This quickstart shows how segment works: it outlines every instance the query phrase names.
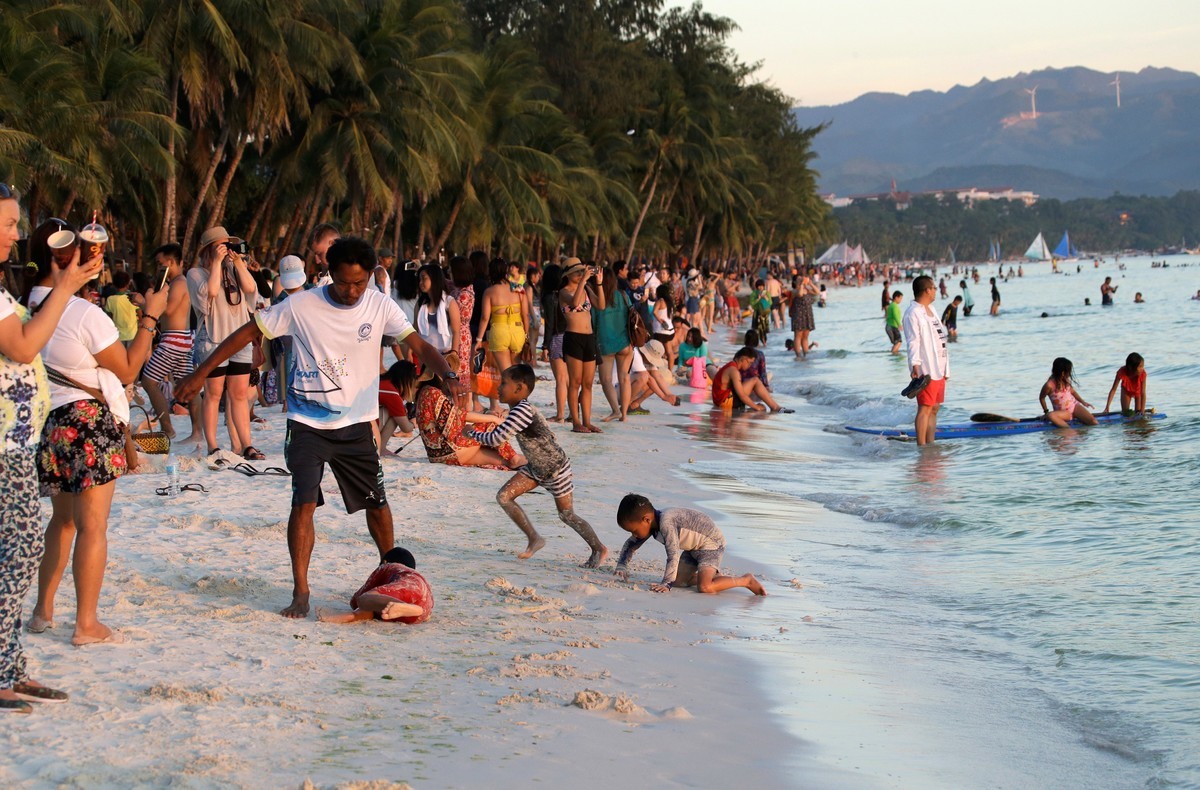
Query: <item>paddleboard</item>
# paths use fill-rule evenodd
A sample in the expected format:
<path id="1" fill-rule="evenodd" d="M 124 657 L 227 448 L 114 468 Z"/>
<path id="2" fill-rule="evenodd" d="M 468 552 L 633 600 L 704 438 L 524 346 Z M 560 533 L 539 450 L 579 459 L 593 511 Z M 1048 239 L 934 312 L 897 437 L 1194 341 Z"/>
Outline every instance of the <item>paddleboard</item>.
<path id="1" fill-rule="evenodd" d="M 939 425 L 935 434 L 935 439 L 981 438 L 1030 433 L 1056 429 L 1057 426 L 1044 418 L 1028 418 L 1013 422 L 976 422 Z M 1127 416 L 1117 413 L 1095 415 L 1099 426 L 1150 420 L 1165 419 L 1166 413 L 1151 413 L 1140 416 L 1135 415 Z M 901 439 L 915 438 L 913 428 L 870 428 L 854 426 L 845 426 L 847 430 L 858 433 Z M 1088 427 L 1077 421 L 1071 421 L 1070 427 Z"/>

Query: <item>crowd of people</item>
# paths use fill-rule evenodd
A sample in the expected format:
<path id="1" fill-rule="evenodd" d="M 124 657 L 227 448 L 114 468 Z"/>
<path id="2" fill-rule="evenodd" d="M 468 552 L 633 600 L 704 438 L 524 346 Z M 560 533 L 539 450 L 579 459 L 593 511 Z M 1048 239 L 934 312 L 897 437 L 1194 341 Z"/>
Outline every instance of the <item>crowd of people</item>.
<path id="1" fill-rule="evenodd" d="M 395 437 L 420 438 L 430 462 L 512 471 L 496 501 L 528 539 L 522 559 L 546 545 L 516 499 L 539 485 L 553 496 L 560 520 L 581 536 L 589 551 L 585 567 L 604 564 L 610 552 L 573 505 L 574 473 L 548 423 L 568 421 L 577 434 L 599 434 L 598 422 L 625 422 L 653 397 L 677 407 L 679 377 L 712 389 L 714 407 L 785 411 L 773 397 L 757 332 L 746 332 L 746 345 L 724 366 L 708 352 L 707 337 L 720 323 L 735 328 L 745 320 L 738 293 L 747 283 L 745 271 L 585 262 L 571 256 L 539 266 L 474 253 L 442 262 L 398 261 L 392 252 L 322 224 L 309 235 L 306 256 L 284 255 L 270 266 L 261 266 L 244 242 L 221 226 L 205 230 L 190 261 L 177 243 L 155 249 L 149 272 L 128 272 L 107 262 L 103 229 L 52 219 L 35 224 L 22 254 L 20 286 L 0 288 L 0 425 L 5 473 L 0 489 L 0 710 L 29 713 L 33 703 L 64 701 L 68 695 L 29 678 L 19 632 L 43 633 L 57 627 L 55 597 L 70 562 L 76 596 L 72 643 L 78 647 L 124 641 L 98 613 L 107 557 L 107 525 L 118 479 L 140 463 L 134 436 L 157 423 L 179 448 L 194 445 L 211 468 L 256 472 L 253 462 L 269 461 L 251 437 L 257 409 L 277 404 L 287 417 L 283 466 L 269 469 L 292 480 L 287 535 L 294 590 L 282 616 L 306 618 L 311 607 L 308 578 L 325 467 L 333 473 L 348 512 L 362 512 L 381 564 L 343 613 L 321 613 L 331 623 L 368 618 L 417 623 L 429 617 L 434 599 L 411 554 L 396 546 L 382 460 Z M 670 574 L 656 589 L 693 585 L 708 593 L 738 585 L 766 594 L 754 577 L 721 577 L 716 525 L 680 531 L 680 518 L 639 509 L 636 534 L 665 543 Z M 0 260 L 9 260 L 20 239 L 21 210 L 14 190 L 0 190 Z M 540 380 L 554 381 L 556 414 L 544 417 L 527 399 Z M 609 414 L 594 420 L 592 395 L 598 370 Z M 36 579 L 36 600 L 28 617 L 21 610 Z M 52 502 L 49 523 L 43 523 L 41 500 Z M 801 297 L 815 299 L 816 287 L 804 283 Z M 131 408 L 144 400 L 150 404 L 140 419 Z"/>

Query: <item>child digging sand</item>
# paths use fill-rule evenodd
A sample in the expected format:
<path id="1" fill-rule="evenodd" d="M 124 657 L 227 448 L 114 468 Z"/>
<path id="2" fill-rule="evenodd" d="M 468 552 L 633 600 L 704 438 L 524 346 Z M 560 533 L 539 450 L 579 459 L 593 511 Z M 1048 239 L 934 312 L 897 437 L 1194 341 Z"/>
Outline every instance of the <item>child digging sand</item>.
<path id="1" fill-rule="evenodd" d="M 528 461 L 497 493 L 497 502 L 528 538 L 528 546 L 517 558 L 528 559 L 545 546 L 545 541 L 538 533 L 515 499 L 541 485 L 553 496 L 560 520 L 579 534 L 591 550 L 589 558 L 581 567 L 596 568 L 608 557 L 608 549 L 601 543 L 591 526 L 573 511 L 573 475 L 568 458 L 555 439 L 543 417 L 527 400 L 536 383 L 536 375 L 528 364 L 516 364 L 503 371 L 499 388 L 499 400 L 511 408 L 508 414 L 492 431 L 467 430 L 463 433 L 489 447 L 498 447 L 514 435 Z"/>
<path id="2" fill-rule="evenodd" d="M 725 546 L 724 536 L 710 517 L 698 511 L 685 508 L 673 508 L 657 511 L 646 497 L 629 493 L 620 502 L 617 512 L 617 524 L 631 535 L 623 546 L 614 574 L 626 582 L 629 577 L 627 565 L 637 549 L 651 537 L 665 545 L 667 558 L 662 582 L 651 584 L 650 589 L 655 592 L 667 592 L 674 586 L 688 587 L 694 584 L 700 593 L 715 593 L 735 587 L 745 587 L 756 595 L 765 596 L 766 591 L 754 575 L 749 573 L 739 577 L 720 575 L 720 564 Z"/>
<path id="3" fill-rule="evenodd" d="M 319 619 L 324 622 L 344 624 L 373 619 L 411 624 L 420 623 L 429 619 L 433 608 L 433 595 L 427 582 L 415 569 L 415 559 L 409 551 L 401 547 L 394 547 L 385 554 L 381 563 L 362 586 L 352 597 L 350 602 L 352 612 L 337 613 L 322 610 L 318 612 Z"/>

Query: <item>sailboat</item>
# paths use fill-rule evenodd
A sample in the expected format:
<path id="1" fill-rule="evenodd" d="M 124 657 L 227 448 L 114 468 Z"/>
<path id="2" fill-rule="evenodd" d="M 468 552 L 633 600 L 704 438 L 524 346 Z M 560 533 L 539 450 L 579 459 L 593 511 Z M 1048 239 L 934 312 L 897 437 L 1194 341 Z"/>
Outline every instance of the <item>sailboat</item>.
<path id="1" fill-rule="evenodd" d="M 1061 260 L 1077 259 L 1080 251 L 1071 244 L 1068 233 L 1064 230 L 1064 234 L 1060 242 L 1053 252 L 1054 257 Z"/>
<path id="2" fill-rule="evenodd" d="M 1043 234 L 1040 232 L 1024 254 L 1024 258 L 1041 261 L 1050 260 L 1052 256 L 1045 241 Z"/>
<path id="3" fill-rule="evenodd" d="M 1001 255 L 1000 246 L 998 240 L 989 240 L 989 249 L 988 262 L 996 263 L 1001 260 Z"/>

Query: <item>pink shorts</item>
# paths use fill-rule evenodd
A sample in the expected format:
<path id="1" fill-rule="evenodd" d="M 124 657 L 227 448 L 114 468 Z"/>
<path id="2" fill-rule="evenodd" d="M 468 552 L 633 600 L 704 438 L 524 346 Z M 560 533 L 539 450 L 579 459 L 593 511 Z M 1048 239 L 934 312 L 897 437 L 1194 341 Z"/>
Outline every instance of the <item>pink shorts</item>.
<path id="1" fill-rule="evenodd" d="M 931 380 L 927 386 L 917 394 L 916 399 L 919 406 L 936 406 L 942 404 L 945 399 L 945 379 Z"/>

